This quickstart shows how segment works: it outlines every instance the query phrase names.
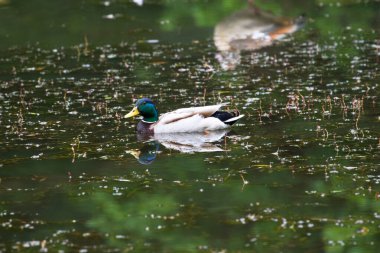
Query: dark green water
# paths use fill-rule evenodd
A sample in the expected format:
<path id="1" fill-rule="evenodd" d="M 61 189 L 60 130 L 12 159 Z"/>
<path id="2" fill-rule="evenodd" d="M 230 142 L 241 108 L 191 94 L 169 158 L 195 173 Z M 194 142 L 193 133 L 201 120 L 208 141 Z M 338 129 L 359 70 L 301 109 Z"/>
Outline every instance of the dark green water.
<path id="1" fill-rule="evenodd" d="M 128 1 L 28 1 L 2 0 L 0 6 L 0 252 L 332 252 L 377 252 L 380 245 L 380 111 L 379 93 L 380 75 L 380 2 L 371 1 L 257 1 L 258 6 L 280 15 L 295 17 L 302 13 L 307 14 L 307 23 L 303 29 L 280 43 L 252 52 L 243 52 L 236 68 L 226 72 L 214 57 L 218 53 L 212 39 L 214 27 L 224 18 L 247 5 L 242 1 L 147 1 L 140 7 Z M 133 100 L 142 96 L 153 98 L 161 113 L 181 107 L 229 102 L 229 108 L 237 108 L 246 115 L 231 131 L 210 143 L 202 144 L 218 152 L 202 152 L 200 147 L 180 153 L 172 141 L 142 141 L 135 131 L 136 120 L 126 120 L 121 117 L 132 108 Z M 194 141 L 203 136 L 193 135 L 189 139 Z M 173 136 L 178 141 L 187 136 Z M 131 155 L 140 152 L 138 159 Z"/>

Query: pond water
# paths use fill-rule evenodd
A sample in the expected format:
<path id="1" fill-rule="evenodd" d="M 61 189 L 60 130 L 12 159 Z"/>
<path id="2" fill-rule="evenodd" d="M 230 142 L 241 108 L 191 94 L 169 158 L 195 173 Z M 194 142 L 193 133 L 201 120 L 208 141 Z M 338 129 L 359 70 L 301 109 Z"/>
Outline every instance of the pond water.
<path id="1" fill-rule="evenodd" d="M 331 0 L 303 1 L 256 1 L 257 6 L 278 16 L 296 17 L 304 13 L 307 21 L 300 30 L 281 41 L 255 50 L 239 50 L 227 55 L 233 60 L 226 65 L 216 56 L 220 53 L 214 42 L 214 28 L 236 12 L 248 8 L 244 1 L 145 1 L 141 7 L 131 1 L 34 1 L 0 0 L 0 80 L 0 252 L 338 252 L 376 252 L 380 246 L 380 107 L 379 97 L 380 71 L 380 3 L 376 1 L 339 1 Z M 173 135 L 154 139 L 145 139 L 135 133 L 137 121 L 123 118 L 139 97 L 148 97 L 155 101 L 160 113 L 183 107 L 199 106 L 227 102 L 230 109 L 239 109 L 245 116 L 227 132 Z"/>

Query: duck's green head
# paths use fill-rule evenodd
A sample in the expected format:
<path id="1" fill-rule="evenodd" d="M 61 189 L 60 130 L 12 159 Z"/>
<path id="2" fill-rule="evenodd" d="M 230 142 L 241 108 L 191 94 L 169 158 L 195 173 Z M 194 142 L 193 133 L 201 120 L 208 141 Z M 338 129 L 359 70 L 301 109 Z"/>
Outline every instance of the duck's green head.
<path id="1" fill-rule="evenodd" d="M 147 98 L 142 98 L 137 101 L 135 106 L 132 110 L 132 111 L 125 115 L 124 118 L 134 117 L 135 116 L 139 115 L 143 116 L 143 121 L 150 123 L 154 123 L 154 122 L 158 121 L 158 112 L 155 105 L 152 100 L 151 100 Z"/>

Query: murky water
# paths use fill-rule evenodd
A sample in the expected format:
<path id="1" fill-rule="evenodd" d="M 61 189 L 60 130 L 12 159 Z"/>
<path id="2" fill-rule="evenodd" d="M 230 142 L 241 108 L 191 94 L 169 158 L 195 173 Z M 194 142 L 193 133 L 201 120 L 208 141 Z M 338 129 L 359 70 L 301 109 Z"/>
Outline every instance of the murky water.
<path id="1" fill-rule="evenodd" d="M 0 252 L 310 252 L 376 252 L 379 247 L 380 211 L 380 112 L 379 108 L 380 16 L 378 2 L 312 1 L 258 2 L 259 6 L 280 15 L 294 17 L 306 13 L 306 23 L 302 29 L 281 41 L 254 51 L 239 50 L 228 54 L 228 68 L 215 56 L 221 53 L 213 43 L 213 30 L 222 20 L 245 7 L 245 3 L 225 1 L 195 2 L 148 1 L 141 7 L 125 1 L 83 2 L 71 1 L 64 8 L 64 15 L 56 12 L 63 7 L 58 3 L 51 4 L 52 11 L 41 11 L 48 5 L 39 1 L 10 1 L 0 1 L 0 22 L 9 25 L 1 27 L 0 62 Z M 157 140 L 141 138 L 135 131 L 137 120 L 124 120 L 123 115 L 131 109 L 135 98 L 149 97 L 155 101 L 160 113 L 178 108 L 228 102 L 228 108 L 237 108 L 246 116 L 227 133 L 164 136 Z"/>

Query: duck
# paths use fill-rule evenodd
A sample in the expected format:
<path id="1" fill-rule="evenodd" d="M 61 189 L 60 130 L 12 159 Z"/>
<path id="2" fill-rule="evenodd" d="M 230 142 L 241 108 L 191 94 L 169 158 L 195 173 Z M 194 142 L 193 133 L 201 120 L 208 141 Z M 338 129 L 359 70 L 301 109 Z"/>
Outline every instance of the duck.
<path id="1" fill-rule="evenodd" d="M 216 25 L 214 31 L 214 44 L 219 52 L 215 56 L 224 70 L 232 70 L 240 63 L 241 53 L 243 51 L 254 51 L 270 46 L 296 32 L 302 28 L 306 22 L 305 14 L 295 18 L 279 17 L 258 8 L 251 3 L 249 7 L 234 13 L 223 20 Z"/>
<path id="2" fill-rule="evenodd" d="M 137 132 L 147 134 L 174 133 L 206 132 L 220 130 L 229 128 L 240 119 L 243 117 L 238 110 L 228 111 L 223 111 L 219 109 L 228 104 L 224 103 L 215 105 L 195 107 L 185 108 L 178 109 L 161 115 L 159 113 L 154 102 L 148 98 L 142 98 L 137 100 L 136 104 L 130 112 L 123 117 L 125 118 L 129 118 L 141 115 L 142 119 L 137 125 Z"/>

